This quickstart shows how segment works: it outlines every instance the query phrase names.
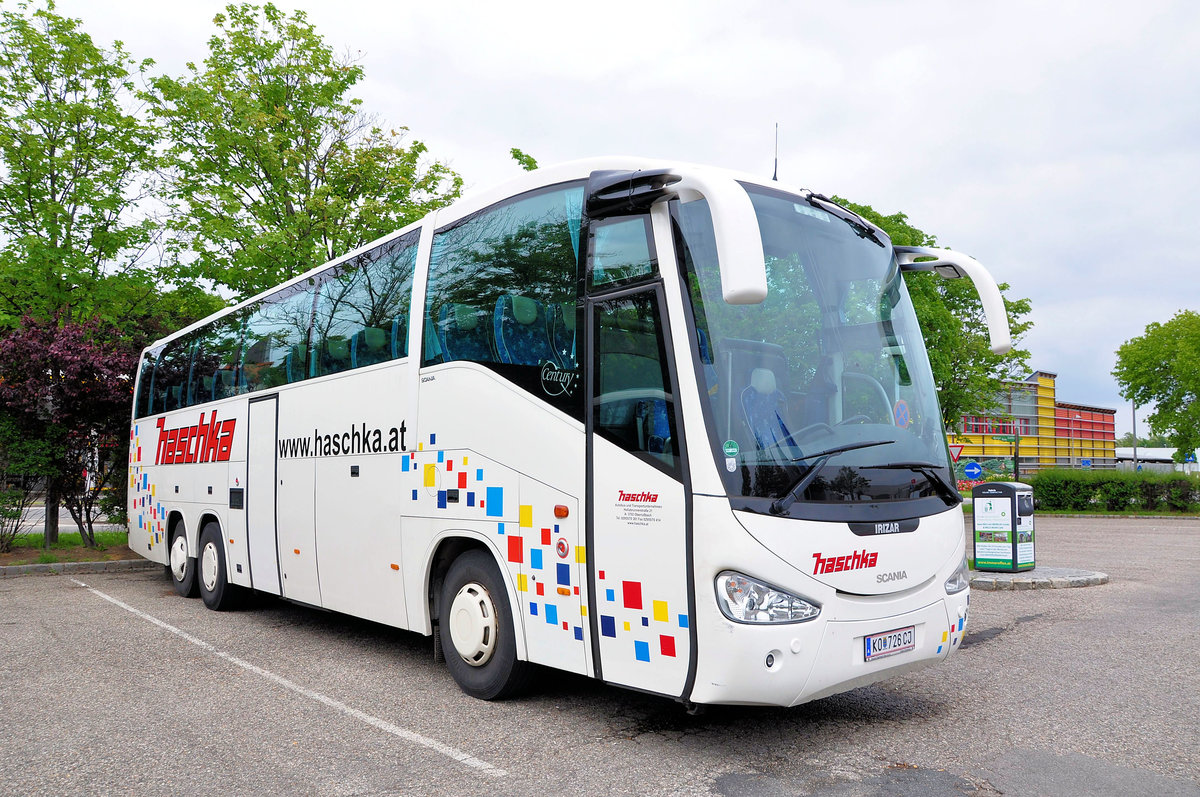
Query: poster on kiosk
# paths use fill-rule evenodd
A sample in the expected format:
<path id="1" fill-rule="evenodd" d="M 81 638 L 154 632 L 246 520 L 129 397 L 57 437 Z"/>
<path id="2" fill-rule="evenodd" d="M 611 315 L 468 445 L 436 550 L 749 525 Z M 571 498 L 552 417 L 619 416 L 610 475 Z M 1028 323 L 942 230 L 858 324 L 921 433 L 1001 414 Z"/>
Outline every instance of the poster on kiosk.
<path id="1" fill-rule="evenodd" d="M 1015 572 L 1035 569 L 1034 542 L 1034 514 L 1032 486 L 1015 482 L 993 482 L 975 486 L 972 491 L 974 532 L 973 536 L 975 569 L 982 571 Z"/>

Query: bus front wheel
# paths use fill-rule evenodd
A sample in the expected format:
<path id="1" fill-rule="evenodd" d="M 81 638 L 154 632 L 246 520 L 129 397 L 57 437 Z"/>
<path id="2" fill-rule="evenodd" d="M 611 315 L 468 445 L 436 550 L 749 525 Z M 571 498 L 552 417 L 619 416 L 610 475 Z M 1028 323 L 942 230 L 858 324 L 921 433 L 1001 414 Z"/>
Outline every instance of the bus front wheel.
<path id="1" fill-rule="evenodd" d="M 173 528 L 169 551 L 169 563 L 168 567 L 176 592 L 183 597 L 193 598 L 197 596 L 196 560 L 188 555 L 187 533 L 181 520 Z"/>
<path id="2" fill-rule="evenodd" d="M 200 547 L 198 562 L 198 580 L 200 594 L 206 606 L 210 609 L 219 611 L 232 608 L 236 597 L 237 587 L 228 583 L 225 552 L 219 525 L 213 521 L 204 525 L 199 541 Z"/>
<path id="3" fill-rule="evenodd" d="M 531 665 L 516 658 L 515 626 L 504 583 L 491 556 L 480 550 L 470 550 L 459 556 L 451 565 L 444 580 L 441 600 L 440 623 L 447 667 L 463 692 L 474 697 L 487 700 L 500 699 L 516 694 L 526 683 Z"/>

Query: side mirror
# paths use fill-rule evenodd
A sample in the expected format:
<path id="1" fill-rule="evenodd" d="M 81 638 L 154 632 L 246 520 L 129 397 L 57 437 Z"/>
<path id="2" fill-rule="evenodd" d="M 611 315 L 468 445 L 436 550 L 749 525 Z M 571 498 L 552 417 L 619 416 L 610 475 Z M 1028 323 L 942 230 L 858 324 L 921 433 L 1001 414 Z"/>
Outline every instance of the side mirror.
<path id="1" fill-rule="evenodd" d="M 896 257 L 902 271 L 933 271 L 943 278 L 954 279 L 968 277 L 972 280 L 980 297 L 987 321 L 990 341 L 990 349 L 997 354 L 1006 354 L 1012 347 L 1011 333 L 1002 296 L 995 281 L 986 268 L 973 258 L 952 250 L 939 248 L 894 246 Z M 934 260 L 917 261 L 923 257 L 934 257 Z"/>
<path id="2" fill-rule="evenodd" d="M 734 305 L 759 304 L 766 299 L 768 291 L 765 258 L 757 216 L 748 193 L 738 182 L 726 176 L 689 172 L 674 186 L 682 203 L 702 197 L 708 201 L 711 210 L 724 302 Z"/>

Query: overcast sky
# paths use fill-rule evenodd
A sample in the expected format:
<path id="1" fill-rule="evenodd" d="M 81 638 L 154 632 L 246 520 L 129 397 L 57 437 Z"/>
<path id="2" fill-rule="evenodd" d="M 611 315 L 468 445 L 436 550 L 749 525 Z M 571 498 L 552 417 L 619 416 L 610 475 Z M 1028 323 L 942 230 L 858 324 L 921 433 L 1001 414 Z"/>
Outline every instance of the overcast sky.
<path id="1" fill-rule="evenodd" d="M 1110 374 L 1118 345 L 1181 309 L 1200 310 L 1200 265 L 1190 217 L 1200 205 L 1200 5 L 1190 2 L 794 2 L 441 2 L 310 0 L 277 6 L 303 9 L 330 45 L 359 56 L 366 75 L 356 94 L 386 122 L 404 126 L 474 187 L 486 187 L 520 173 L 507 151 L 518 146 L 545 165 L 594 155 L 627 154 L 714 164 L 770 176 L 777 121 L 781 181 L 868 204 L 884 214 L 903 211 L 914 225 L 978 259 L 1016 295 L 1032 299 L 1034 328 L 1025 340 L 1034 368 L 1058 373 L 1058 399 L 1116 409 L 1118 434 L 1131 428 L 1130 410 Z M 220 1 L 58 0 L 59 13 L 80 17 L 99 44 L 121 39 L 136 58 L 154 58 L 161 72 L 180 75 L 187 61 L 203 61 Z"/>

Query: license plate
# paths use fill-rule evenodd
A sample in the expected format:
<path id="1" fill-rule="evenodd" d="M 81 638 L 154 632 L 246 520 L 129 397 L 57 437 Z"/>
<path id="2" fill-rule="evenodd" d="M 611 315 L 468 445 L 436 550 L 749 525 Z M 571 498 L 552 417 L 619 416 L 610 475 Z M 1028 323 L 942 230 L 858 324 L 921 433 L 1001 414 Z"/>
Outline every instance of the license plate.
<path id="1" fill-rule="evenodd" d="M 915 649 L 915 626 L 906 627 L 864 637 L 864 661 L 870 661 Z"/>

